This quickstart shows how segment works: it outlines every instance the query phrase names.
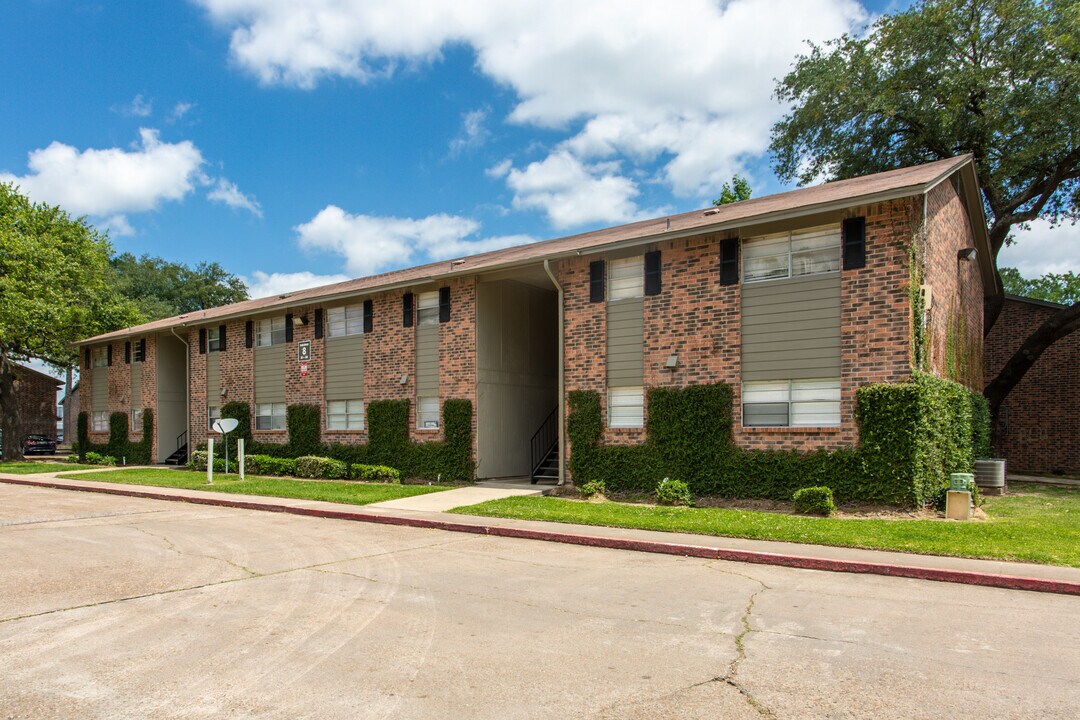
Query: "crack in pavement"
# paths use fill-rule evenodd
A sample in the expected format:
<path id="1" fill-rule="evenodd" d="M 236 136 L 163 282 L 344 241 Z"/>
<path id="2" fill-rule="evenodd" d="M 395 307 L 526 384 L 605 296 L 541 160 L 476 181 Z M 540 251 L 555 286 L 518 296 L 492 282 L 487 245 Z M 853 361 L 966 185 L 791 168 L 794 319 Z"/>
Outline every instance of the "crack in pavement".
<path id="1" fill-rule="evenodd" d="M 160 535 L 132 524 L 125 524 L 126 526 L 136 530 L 148 536 L 162 541 L 166 544 L 169 551 L 173 552 L 182 557 L 194 557 L 217 561 L 224 563 L 234 568 L 246 573 L 251 577 L 261 576 L 261 574 L 245 566 L 225 558 L 211 555 L 194 552 L 188 552 L 180 550 L 166 535 Z"/>
<path id="2" fill-rule="evenodd" d="M 166 512 L 165 508 L 160 510 L 136 511 L 108 512 L 96 513 L 72 517 L 70 516 L 36 519 L 20 521 L 0 521 L 0 528 L 11 527 L 16 527 L 40 524 L 71 522 L 104 518 L 151 514 Z"/>
<path id="3" fill-rule="evenodd" d="M 741 576 L 757 583 L 761 586 L 754 592 L 750 596 L 741 618 L 742 630 L 735 638 L 736 655 L 729 664 L 726 674 L 705 682 L 722 682 L 736 689 L 756 712 L 763 717 L 775 720 L 776 716 L 772 711 L 754 697 L 752 693 L 741 683 L 736 679 L 739 666 L 747 656 L 745 644 L 745 637 L 754 631 L 750 623 L 750 617 L 753 611 L 754 605 L 759 595 L 771 588 L 764 582 L 756 578 L 727 570 L 712 567 L 720 572 Z"/>

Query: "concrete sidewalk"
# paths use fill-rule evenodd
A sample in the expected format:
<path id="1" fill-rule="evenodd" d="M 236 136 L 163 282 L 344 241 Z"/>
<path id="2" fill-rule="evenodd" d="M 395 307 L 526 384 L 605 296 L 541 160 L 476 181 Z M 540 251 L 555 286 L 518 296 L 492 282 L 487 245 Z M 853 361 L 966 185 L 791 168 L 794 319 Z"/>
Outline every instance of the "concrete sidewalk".
<path id="1" fill-rule="evenodd" d="M 401 500 L 360 506 L 318 501 L 269 497 L 57 478 L 55 473 L 0 477 L 0 482 L 278 512 L 312 516 L 549 541 L 572 544 L 831 571 L 883 575 L 1046 592 L 1080 595 L 1080 568 L 951 557 L 666 532 L 450 514 L 444 511 L 492 498 L 486 495 L 478 500 L 473 487 L 421 496 L 425 498 L 449 497 L 437 504 L 400 507 Z M 533 494 L 529 491 L 487 490 L 494 493 Z"/>

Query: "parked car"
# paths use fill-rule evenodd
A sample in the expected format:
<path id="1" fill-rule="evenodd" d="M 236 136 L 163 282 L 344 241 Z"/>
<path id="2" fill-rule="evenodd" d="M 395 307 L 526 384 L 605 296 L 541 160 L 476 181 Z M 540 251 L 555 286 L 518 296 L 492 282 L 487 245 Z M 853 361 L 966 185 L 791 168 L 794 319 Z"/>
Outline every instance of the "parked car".
<path id="1" fill-rule="evenodd" d="M 27 435 L 22 442 L 22 449 L 23 455 L 40 454 L 55 454 L 56 450 L 56 442 L 54 439 L 44 435 Z"/>

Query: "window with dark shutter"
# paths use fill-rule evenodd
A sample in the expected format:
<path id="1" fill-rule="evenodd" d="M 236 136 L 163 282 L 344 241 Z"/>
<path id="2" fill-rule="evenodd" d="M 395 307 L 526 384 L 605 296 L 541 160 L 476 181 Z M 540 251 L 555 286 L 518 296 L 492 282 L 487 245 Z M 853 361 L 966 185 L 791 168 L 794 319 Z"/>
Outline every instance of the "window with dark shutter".
<path id="1" fill-rule="evenodd" d="M 738 284 L 739 278 L 739 239 L 727 239 L 720 242 L 720 285 L 734 285 Z"/>
<path id="2" fill-rule="evenodd" d="M 590 277 L 589 281 L 590 285 L 590 303 L 603 302 L 605 298 L 605 262 L 601 260 L 590 262 Z"/>
<path id="3" fill-rule="evenodd" d="M 439 289 L 439 322 L 444 323 L 450 320 L 450 287 L 444 287 Z"/>
<path id="4" fill-rule="evenodd" d="M 134 360 L 137 362 L 145 362 L 146 356 L 146 341 L 144 337 L 137 342 Z"/>
<path id="5" fill-rule="evenodd" d="M 198 340 L 199 352 L 201 354 L 205 354 L 207 350 L 207 330 L 203 328 L 199 330 Z"/>
<path id="6" fill-rule="evenodd" d="M 324 331 L 323 328 L 323 309 L 315 309 L 314 314 L 314 339 L 322 339 Z"/>
<path id="7" fill-rule="evenodd" d="M 402 306 L 403 312 L 403 327 L 412 327 L 414 323 L 414 297 L 413 293 L 405 293 L 403 296 Z"/>
<path id="8" fill-rule="evenodd" d="M 288 343 L 293 342 L 293 316 L 290 312 L 285 315 L 285 342 Z"/>
<path id="9" fill-rule="evenodd" d="M 658 295 L 661 291 L 661 255 L 660 251 L 653 251 L 644 254 L 644 294 L 648 296 Z"/>
<path id="10" fill-rule="evenodd" d="M 85 366 L 90 369 L 91 363 L 91 352 L 90 348 L 85 348 Z"/>
<path id="11" fill-rule="evenodd" d="M 219 352 L 226 352 L 226 325 L 219 325 Z"/>
<path id="12" fill-rule="evenodd" d="M 252 349 L 254 342 L 254 325 L 253 321 L 249 320 L 245 324 L 245 347 L 248 349 Z"/>
<path id="13" fill-rule="evenodd" d="M 111 366 L 113 363 L 113 347 L 110 343 L 107 347 L 107 366 Z"/>
<path id="14" fill-rule="evenodd" d="M 863 268 L 866 264 L 865 251 L 865 217 L 860 217 L 845 219 L 842 224 L 843 270 Z"/>
<path id="15" fill-rule="evenodd" d="M 363 306 L 363 333 L 371 333 L 373 330 L 373 301 L 369 299 L 364 301 Z"/>
<path id="16" fill-rule="evenodd" d="M 125 345 L 125 361 L 124 359 L 125 364 L 130 364 L 131 360 L 131 342 L 126 340 Z"/>

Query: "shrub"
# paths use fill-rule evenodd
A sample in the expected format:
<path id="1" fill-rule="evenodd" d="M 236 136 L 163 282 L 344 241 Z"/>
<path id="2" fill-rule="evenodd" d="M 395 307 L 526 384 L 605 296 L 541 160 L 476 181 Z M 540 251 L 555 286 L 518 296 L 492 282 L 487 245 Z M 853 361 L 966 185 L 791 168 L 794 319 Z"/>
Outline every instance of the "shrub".
<path id="1" fill-rule="evenodd" d="M 266 455 L 257 454 L 245 456 L 245 473 L 259 475 L 282 476 L 291 476 L 296 474 L 296 461 L 292 459 L 275 457 Z"/>
<path id="2" fill-rule="evenodd" d="M 250 453 L 256 452 L 253 441 L 251 429 L 251 412 L 249 404 L 244 402 L 230 401 L 221 406 L 220 414 L 222 418 L 232 418 L 238 421 L 237 429 L 227 435 L 227 439 L 230 456 L 238 456 L 238 439 L 243 438 L 245 442 L 245 452 Z"/>
<path id="3" fill-rule="evenodd" d="M 692 506 L 694 503 L 694 499 L 686 482 L 679 480 L 674 480 L 666 477 L 656 485 L 655 494 L 659 503 L 664 504 Z"/>
<path id="4" fill-rule="evenodd" d="M 123 412 L 112 412 L 109 418 L 109 427 L 108 454 L 117 457 L 123 457 L 127 455 L 127 451 L 129 434 L 129 419 L 127 414 Z"/>
<path id="5" fill-rule="evenodd" d="M 989 402 L 982 394 L 970 392 L 972 427 L 972 446 L 973 454 L 976 459 L 991 457 L 991 418 Z"/>
<path id="6" fill-rule="evenodd" d="M 288 431 L 288 443 L 289 453 L 295 457 L 313 456 L 321 450 L 320 443 L 320 430 L 321 414 L 319 405 L 309 404 L 298 404 L 288 406 L 286 410 L 286 423 Z"/>
<path id="7" fill-rule="evenodd" d="M 348 477 L 349 469 L 345 463 L 329 458 L 317 456 L 303 456 L 296 459 L 295 464 L 295 476 L 303 478 L 330 479 L 343 479 Z"/>
<path id="8" fill-rule="evenodd" d="M 582 494 L 589 498 L 599 495 L 604 496 L 607 492 L 605 484 L 602 480 L 600 481 L 592 481 L 584 483 L 581 487 Z"/>
<path id="9" fill-rule="evenodd" d="M 187 467 L 192 470 L 205 472 L 207 468 L 208 458 L 208 452 L 204 450 L 197 450 L 192 452 L 187 463 Z M 218 457 L 215 452 L 214 465 L 214 473 L 225 473 L 225 461 L 223 457 Z M 235 465 L 231 468 L 235 473 Z"/>
<path id="10" fill-rule="evenodd" d="M 89 464 L 109 466 L 115 466 L 117 463 L 116 457 L 92 451 L 87 451 L 85 454 L 85 462 Z"/>
<path id="11" fill-rule="evenodd" d="M 387 483 L 400 484 L 401 480 L 401 473 L 397 470 L 391 467 L 379 465 L 371 465 L 356 463 L 350 466 L 349 477 L 361 480 Z"/>
<path id="12" fill-rule="evenodd" d="M 81 462 L 79 456 L 76 454 L 68 455 L 67 462 L 71 463 L 76 464 Z"/>
<path id="13" fill-rule="evenodd" d="M 88 449 L 90 444 L 89 439 L 89 417 L 87 412 L 83 411 L 78 414 L 77 419 L 77 441 L 76 450 L 80 458 L 80 461 L 85 462 Z"/>
<path id="14" fill-rule="evenodd" d="M 796 511 L 800 513 L 828 516 L 834 513 L 836 509 L 832 491 L 829 487 L 821 486 L 813 486 L 799 489 L 793 494 L 792 499 Z"/>

